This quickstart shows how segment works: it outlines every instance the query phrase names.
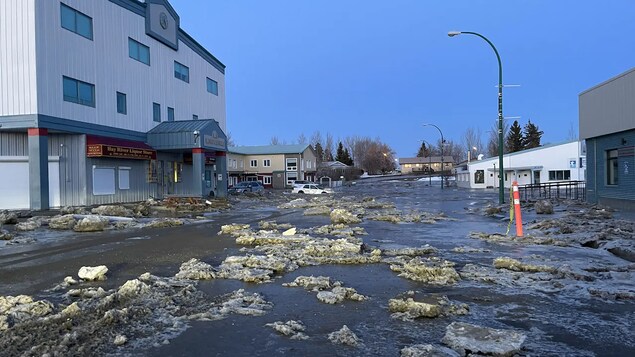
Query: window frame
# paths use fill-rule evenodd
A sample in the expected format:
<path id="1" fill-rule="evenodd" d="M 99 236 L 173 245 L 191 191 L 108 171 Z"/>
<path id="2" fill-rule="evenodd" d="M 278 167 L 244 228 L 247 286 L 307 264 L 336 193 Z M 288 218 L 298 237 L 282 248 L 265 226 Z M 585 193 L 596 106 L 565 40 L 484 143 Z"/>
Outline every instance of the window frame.
<path id="1" fill-rule="evenodd" d="M 263 185 L 271 185 L 272 183 L 272 176 L 262 176 L 263 181 Z"/>
<path id="2" fill-rule="evenodd" d="M 125 93 L 119 92 L 117 90 L 116 95 L 116 105 L 117 113 L 125 115 L 127 115 L 127 97 Z M 120 102 L 121 97 L 124 100 Z M 120 106 L 121 102 L 123 106 L 121 108 Z"/>
<path id="3" fill-rule="evenodd" d="M 207 92 L 208 92 L 214 95 L 218 96 L 218 82 L 208 77 L 206 77 Z M 211 84 L 211 88 L 210 86 Z"/>
<path id="4" fill-rule="evenodd" d="M 605 182 L 606 186 L 618 186 L 619 178 L 619 165 L 618 160 L 619 154 L 617 149 L 612 149 L 610 150 L 606 150 L 605 158 L 606 162 L 606 169 Z"/>
<path id="5" fill-rule="evenodd" d="M 263 167 L 271 167 L 271 160 L 269 159 L 265 159 L 261 160 L 263 161 Z"/>
<path id="6" fill-rule="evenodd" d="M 63 76 L 63 101 L 69 102 L 95 108 L 96 106 L 95 85 L 91 83 L 85 82 L 71 77 Z M 91 92 L 91 98 L 89 102 L 83 99 L 82 98 L 82 85 L 84 88 L 89 87 Z M 73 96 L 67 95 L 67 84 L 71 83 L 75 84 L 74 85 L 75 95 Z"/>
<path id="7" fill-rule="evenodd" d="M 93 41 L 94 36 L 93 25 L 93 18 L 63 3 L 60 3 L 60 23 L 61 27 L 80 36 Z M 78 18 L 84 20 L 88 20 L 89 28 L 89 33 L 84 33 L 79 27 Z M 71 11 L 66 13 L 68 14 L 72 13 L 73 18 L 72 20 L 73 24 L 69 26 L 68 21 L 64 21 L 65 19 L 65 11 Z"/>
<path id="8" fill-rule="evenodd" d="M 139 62 L 150 66 L 151 61 L 150 60 L 150 48 L 142 43 L 133 39 L 128 37 L 129 58 L 133 59 Z M 147 52 L 147 62 L 142 59 L 141 54 L 142 49 Z M 133 45 L 137 54 L 133 53 Z"/>
<path id="9" fill-rule="evenodd" d="M 167 121 L 174 121 L 175 119 L 175 117 L 174 108 L 170 107 L 167 107 Z"/>
<path id="10" fill-rule="evenodd" d="M 184 65 L 178 61 L 174 61 L 174 77 L 184 82 L 189 83 L 189 77 L 190 79 L 189 72 L 189 67 Z M 185 70 L 185 74 L 184 75 L 183 70 Z"/>
<path id="11" fill-rule="evenodd" d="M 286 158 L 285 162 L 286 166 L 286 171 L 291 171 L 296 172 L 298 171 L 297 158 Z M 291 165 L 289 164 L 293 163 L 293 165 Z"/>
<path id="12" fill-rule="evenodd" d="M 198 115 L 194 114 L 193 113 L 192 119 L 194 120 L 198 120 L 199 119 Z"/>
<path id="13" fill-rule="evenodd" d="M 255 159 L 251 159 L 250 162 L 250 167 L 253 168 L 258 167 L 257 162 L 259 160 Z"/>
<path id="14" fill-rule="evenodd" d="M 161 106 L 159 103 L 153 102 L 153 122 L 157 122 L 160 123 L 161 121 Z"/>
<path id="15" fill-rule="evenodd" d="M 481 169 L 477 170 L 475 170 L 474 175 L 474 183 L 477 184 L 484 184 L 485 182 L 485 170 Z"/>

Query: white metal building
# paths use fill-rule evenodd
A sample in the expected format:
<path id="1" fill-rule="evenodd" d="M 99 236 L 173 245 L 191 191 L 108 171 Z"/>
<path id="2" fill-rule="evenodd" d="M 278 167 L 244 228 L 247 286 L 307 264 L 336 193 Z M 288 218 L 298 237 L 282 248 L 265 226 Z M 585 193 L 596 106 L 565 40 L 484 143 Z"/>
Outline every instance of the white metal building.
<path id="1" fill-rule="evenodd" d="M 167 0 L 1 0 L 0 8 L 0 208 L 46 209 L 52 206 L 79 205 L 135 201 L 172 194 L 200 196 L 212 193 L 223 195 L 226 190 L 226 141 L 225 66 L 190 36 L 180 28 L 180 18 Z"/>
<path id="2" fill-rule="evenodd" d="M 519 185 L 566 181 L 585 181 L 585 155 L 582 142 L 576 141 L 563 143 L 547 145 L 532 149 L 525 150 L 504 155 L 504 179 L 505 187 L 510 187 L 513 181 L 517 181 Z M 456 178 L 457 186 L 471 188 L 499 188 L 499 171 L 496 167 L 499 163 L 498 157 L 492 157 L 487 159 L 475 161 L 456 167 Z"/>

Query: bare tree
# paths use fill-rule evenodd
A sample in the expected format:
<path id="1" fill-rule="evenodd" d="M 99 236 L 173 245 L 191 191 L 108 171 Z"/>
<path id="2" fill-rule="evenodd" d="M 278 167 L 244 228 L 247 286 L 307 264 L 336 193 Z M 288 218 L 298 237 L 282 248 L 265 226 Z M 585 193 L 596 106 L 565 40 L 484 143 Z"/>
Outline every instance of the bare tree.
<path id="1" fill-rule="evenodd" d="M 297 140 L 298 144 L 303 145 L 303 144 L 307 144 L 307 139 L 303 132 L 298 136 Z M 311 143 L 314 145 L 315 145 L 315 143 Z"/>
<path id="2" fill-rule="evenodd" d="M 357 136 L 348 136 L 344 139 L 343 143 L 344 147 L 348 150 L 355 165 L 356 164 L 357 164 L 356 158 L 355 154 L 356 154 L 354 149 L 358 140 L 360 140 L 361 139 Z"/>
<path id="3" fill-rule="evenodd" d="M 228 132 L 226 135 L 227 145 L 228 147 L 237 146 L 237 145 L 232 136 L 231 132 Z"/>
<path id="4" fill-rule="evenodd" d="M 318 142 L 323 148 L 324 144 L 320 131 L 315 131 L 311 136 L 311 137 L 309 141 L 311 144 L 316 145 Z"/>
<path id="5" fill-rule="evenodd" d="M 498 121 L 495 121 L 490 131 L 488 131 L 489 135 L 487 147 L 487 153 L 489 157 L 493 157 L 498 156 L 498 141 L 499 137 L 498 132 Z M 504 118 L 503 123 L 503 137 L 506 137 L 506 135 L 509 130 L 509 126 L 508 122 Z M 505 146 L 503 142 L 503 149 L 505 154 Z"/>
<path id="6" fill-rule="evenodd" d="M 275 146 L 280 145 L 280 141 L 278 137 L 276 136 L 272 136 L 270 140 L 270 145 L 274 145 Z"/>
<path id="7" fill-rule="evenodd" d="M 465 132 L 463 137 L 465 148 L 465 153 L 470 152 L 472 157 L 479 154 L 484 152 L 483 147 L 481 139 L 482 134 L 480 128 L 468 127 Z"/>
<path id="8" fill-rule="evenodd" d="M 394 153 L 388 145 L 376 139 L 373 141 L 368 139 L 368 145 L 364 159 L 362 163 L 362 168 L 369 174 L 383 174 L 391 171 L 395 169 Z"/>
<path id="9" fill-rule="evenodd" d="M 577 128 L 573 122 L 571 122 L 567 138 L 568 141 L 571 141 L 578 140 L 578 137 Z"/>
<path id="10" fill-rule="evenodd" d="M 331 133 L 327 133 L 326 135 L 326 139 L 324 145 L 324 160 L 327 161 L 333 161 L 334 157 L 333 158 L 334 148 L 334 139 Z"/>

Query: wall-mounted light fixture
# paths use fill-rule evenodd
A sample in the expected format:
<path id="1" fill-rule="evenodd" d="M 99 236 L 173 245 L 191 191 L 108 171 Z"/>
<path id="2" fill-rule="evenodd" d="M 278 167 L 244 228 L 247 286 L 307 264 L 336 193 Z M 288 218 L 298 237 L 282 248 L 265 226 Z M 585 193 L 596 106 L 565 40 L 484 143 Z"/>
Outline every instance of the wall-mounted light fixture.
<path id="1" fill-rule="evenodd" d="M 200 135 L 200 132 L 198 130 L 194 130 L 193 132 L 194 140 L 194 144 L 198 143 L 198 139 Z"/>

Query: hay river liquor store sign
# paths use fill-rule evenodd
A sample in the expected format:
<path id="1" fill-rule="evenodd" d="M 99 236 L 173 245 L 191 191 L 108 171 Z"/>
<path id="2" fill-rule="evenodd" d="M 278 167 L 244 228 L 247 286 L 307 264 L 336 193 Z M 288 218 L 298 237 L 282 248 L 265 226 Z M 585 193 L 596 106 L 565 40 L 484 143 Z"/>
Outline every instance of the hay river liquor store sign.
<path id="1" fill-rule="evenodd" d="M 133 159 L 152 160 L 156 159 L 156 151 L 152 150 L 117 146 L 100 144 L 89 144 L 87 147 L 87 157 L 109 157 Z"/>

